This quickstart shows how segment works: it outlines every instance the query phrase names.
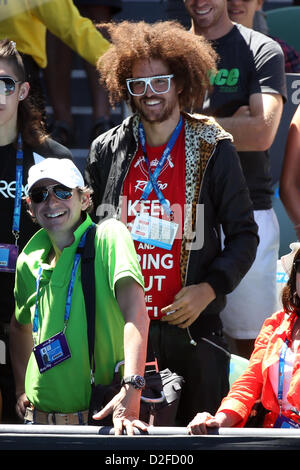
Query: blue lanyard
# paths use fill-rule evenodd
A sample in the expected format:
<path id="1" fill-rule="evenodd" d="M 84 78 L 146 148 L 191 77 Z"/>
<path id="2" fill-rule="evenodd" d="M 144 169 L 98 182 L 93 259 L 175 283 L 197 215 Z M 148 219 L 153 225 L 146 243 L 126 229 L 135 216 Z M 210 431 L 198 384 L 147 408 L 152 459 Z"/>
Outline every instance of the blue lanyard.
<path id="1" fill-rule="evenodd" d="M 75 256 L 70 279 L 68 287 L 67 294 L 65 309 L 64 320 L 65 325 L 64 330 L 65 331 L 70 315 L 72 297 L 75 280 L 76 274 L 81 256 L 81 250 L 77 250 Z M 38 306 L 39 294 L 40 283 L 42 274 L 42 267 L 40 267 L 38 271 L 37 279 L 36 284 L 36 292 L 35 313 L 33 323 L 33 333 L 37 333 L 39 325 L 39 310 Z M 80 249 L 84 247 L 86 238 L 88 232 L 92 226 L 90 226 L 85 232 L 82 236 L 78 246 Z"/>
<path id="2" fill-rule="evenodd" d="M 278 400 L 280 408 L 280 414 L 281 412 L 282 403 L 283 397 L 283 393 L 284 373 L 285 359 L 289 343 L 289 339 L 286 339 L 281 350 L 279 361 L 279 367 L 278 388 Z"/>
<path id="3" fill-rule="evenodd" d="M 164 151 L 156 168 L 153 173 L 150 168 L 150 164 L 146 152 L 146 143 L 145 132 L 142 124 L 140 121 L 139 128 L 139 136 L 147 167 L 149 176 L 149 181 L 140 199 L 146 200 L 153 189 L 158 197 L 160 203 L 163 207 L 166 213 L 170 216 L 172 212 L 158 185 L 157 180 L 162 169 L 167 159 L 168 159 L 172 149 L 179 135 L 182 128 L 183 122 L 182 116 L 180 116 L 179 122 L 174 130 Z"/>
<path id="4" fill-rule="evenodd" d="M 20 133 L 18 136 L 17 152 L 16 159 L 17 159 L 16 164 L 16 187 L 14 204 L 13 223 L 12 231 L 14 235 L 16 240 L 16 244 L 19 237 L 20 222 L 21 214 L 22 192 L 23 168 L 23 156 L 22 139 Z"/>

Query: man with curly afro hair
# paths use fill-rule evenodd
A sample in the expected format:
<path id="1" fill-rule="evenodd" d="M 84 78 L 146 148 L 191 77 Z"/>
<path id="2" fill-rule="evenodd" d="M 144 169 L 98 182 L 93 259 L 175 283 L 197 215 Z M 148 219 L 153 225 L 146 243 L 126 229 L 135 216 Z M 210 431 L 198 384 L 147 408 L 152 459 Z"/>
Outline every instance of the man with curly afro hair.
<path id="1" fill-rule="evenodd" d="M 167 368 L 183 376 L 184 382 L 175 424 L 185 426 L 199 409 L 215 410 L 228 389 L 228 373 L 230 356 L 222 334 L 222 326 L 219 315 L 224 305 L 226 294 L 234 289 L 248 270 L 254 260 L 258 241 L 250 198 L 231 137 L 212 118 L 191 114 L 194 108 L 201 106 L 205 95 L 209 90 L 209 76 L 216 68 L 216 55 L 209 43 L 202 37 L 191 34 L 176 22 L 167 21 L 153 24 L 126 22 L 108 25 L 112 46 L 98 61 L 98 69 L 109 94 L 112 106 L 125 100 L 133 112 L 121 124 L 96 138 L 91 147 L 85 174 L 87 181 L 92 188 L 97 220 L 112 216 L 120 219 L 127 225 L 133 238 L 145 281 L 145 296 L 150 322 L 149 344 L 157 359 L 160 369 Z M 226 234 L 225 249 L 220 244 L 220 226 Z"/>

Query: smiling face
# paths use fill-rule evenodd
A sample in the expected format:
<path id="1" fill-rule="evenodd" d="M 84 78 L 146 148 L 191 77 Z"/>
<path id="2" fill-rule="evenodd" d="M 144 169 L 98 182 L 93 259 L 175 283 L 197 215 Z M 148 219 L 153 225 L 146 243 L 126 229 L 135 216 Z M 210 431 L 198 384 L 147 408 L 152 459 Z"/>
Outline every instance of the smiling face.
<path id="1" fill-rule="evenodd" d="M 263 4 L 263 0 L 227 0 L 227 6 L 230 19 L 235 22 L 243 25 L 249 28 L 253 28 L 253 24 L 255 12 L 261 9 Z"/>
<path id="2" fill-rule="evenodd" d="M 226 0 L 184 0 L 186 9 L 192 20 L 192 25 L 193 29 L 196 34 L 203 34 L 208 39 L 216 39 L 223 36 L 229 32 L 232 27 L 232 24 L 228 16 Z"/>
<path id="3" fill-rule="evenodd" d="M 170 89 L 167 93 L 161 94 L 156 94 L 147 86 L 145 94 L 142 96 L 133 96 L 132 99 L 134 105 L 143 120 L 149 123 L 160 123 L 178 116 L 179 118 L 180 111 L 178 95 L 181 91 L 177 91 L 174 79 L 171 78 Z M 132 69 L 132 78 L 140 78 L 151 77 L 161 75 L 167 75 L 171 73 L 168 66 L 161 60 L 157 59 L 151 59 L 149 60 L 139 60 L 134 63 Z"/>
<path id="4" fill-rule="evenodd" d="M 80 224 L 82 216 L 82 211 L 88 207 L 89 201 L 88 195 L 82 193 L 76 188 L 72 190 L 72 197 L 66 200 L 60 199 L 50 189 L 48 196 L 45 201 L 39 203 L 35 203 L 31 200 L 28 201 L 30 210 L 32 214 L 36 219 L 39 225 L 49 232 L 49 235 L 54 237 L 60 234 L 60 235 L 73 233 Z M 44 179 L 37 182 L 32 189 L 40 187 L 48 187 L 59 183 L 51 179 Z"/>

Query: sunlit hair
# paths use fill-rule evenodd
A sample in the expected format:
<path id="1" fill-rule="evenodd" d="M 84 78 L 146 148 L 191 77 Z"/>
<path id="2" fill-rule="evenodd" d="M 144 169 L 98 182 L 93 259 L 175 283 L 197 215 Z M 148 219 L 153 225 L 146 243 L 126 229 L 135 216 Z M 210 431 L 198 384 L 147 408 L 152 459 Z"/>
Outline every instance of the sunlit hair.
<path id="1" fill-rule="evenodd" d="M 125 21 L 118 24 L 112 23 L 98 26 L 107 28 L 112 45 L 105 54 L 100 57 L 97 63 L 97 68 L 100 74 L 101 81 L 106 87 L 108 91 L 111 105 L 113 106 L 117 103 L 129 100 L 126 84 L 126 79 L 132 77 L 132 66 L 136 61 L 141 60 L 159 59 L 168 65 L 170 73 L 174 74 L 177 89 L 182 88 L 179 98 L 179 102 L 181 110 L 185 109 L 189 111 L 201 107 L 206 90 L 210 89 L 209 72 L 214 71 L 216 67 L 217 55 L 209 43 L 204 37 L 192 34 L 181 25 L 174 21 L 158 22 L 154 24 L 149 24 L 145 22 L 131 22 Z"/>
<path id="2" fill-rule="evenodd" d="M 32 146 L 36 146 L 42 143 L 46 136 L 46 132 L 44 126 L 41 112 L 35 106 L 29 91 L 29 96 L 23 100 L 19 102 L 17 123 L 18 129 L 22 136 L 23 142 Z M 0 40 L 0 61 L 3 61 L 12 68 L 15 74 L 15 77 L 22 82 L 26 82 L 26 73 L 22 58 L 16 48 L 16 44 L 8 39 Z"/>
<path id="3" fill-rule="evenodd" d="M 293 262 L 293 266 L 292 268 L 290 277 L 286 285 L 283 289 L 282 294 L 282 302 L 284 309 L 288 312 L 292 312 L 296 311 L 299 316 L 300 312 L 300 300 L 296 290 L 296 279 L 297 271 L 295 266 Z M 300 258 L 300 248 L 294 257 L 294 261 Z"/>

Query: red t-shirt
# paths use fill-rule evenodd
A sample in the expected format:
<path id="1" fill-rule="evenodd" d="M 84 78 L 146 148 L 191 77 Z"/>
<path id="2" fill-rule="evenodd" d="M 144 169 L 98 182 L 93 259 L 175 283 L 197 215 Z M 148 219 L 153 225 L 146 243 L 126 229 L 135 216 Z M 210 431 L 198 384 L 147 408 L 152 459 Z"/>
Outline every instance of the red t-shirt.
<path id="1" fill-rule="evenodd" d="M 136 250 L 144 278 L 145 284 L 145 296 L 148 313 L 151 319 L 159 319 L 162 315 L 160 310 L 173 302 L 175 296 L 181 288 L 180 267 L 180 260 L 181 238 L 184 215 L 185 199 L 185 159 L 184 130 L 183 126 L 170 154 L 160 173 L 157 181 L 165 199 L 170 203 L 174 213 L 174 221 L 179 224 L 177 232 L 172 248 L 168 250 L 134 240 Z M 149 180 L 147 166 L 143 156 L 141 144 L 139 148 L 124 182 L 123 190 L 122 221 L 128 224 L 129 231 L 138 212 L 169 220 L 162 207 L 153 188 L 147 200 L 141 203 L 140 199 Z M 150 147 L 146 144 L 146 150 L 152 173 L 154 171 L 167 144 L 159 147 Z"/>

